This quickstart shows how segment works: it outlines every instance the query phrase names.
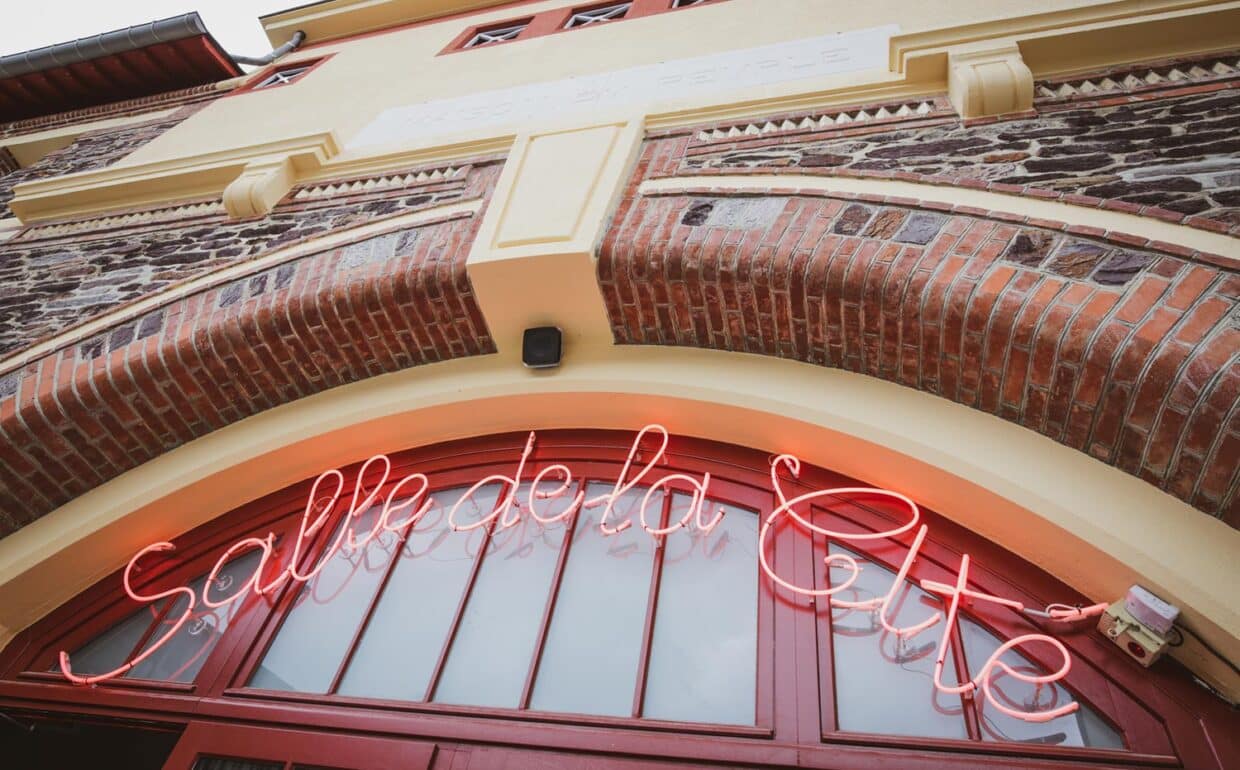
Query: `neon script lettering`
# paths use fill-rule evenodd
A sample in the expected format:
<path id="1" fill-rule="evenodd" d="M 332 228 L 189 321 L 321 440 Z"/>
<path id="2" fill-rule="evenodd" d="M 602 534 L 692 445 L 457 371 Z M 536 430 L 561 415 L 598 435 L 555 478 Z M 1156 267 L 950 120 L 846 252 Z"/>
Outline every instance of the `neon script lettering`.
<path id="1" fill-rule="evenodd" d="M 954 585 L 921 579 L 921 588 L 943 600 L 946 611 L 934 611 L 912 626 L 896 627 L 891 622 L 892 609 L 929 531 L 915 502 L 899 492 L 867 487 L 845 487 L 815 490 L 788 499 L 780 475 L 799 478 L 800 459 L 783 453 L 771 459 L 770 483 L 778 505 L 763 520 L 757 538 L 760 570 L 775 586 L 799 595 L 824 599 L 833 607 L 874 612 L 880 627 L 904 640 L 942 624 L 942 633 L 937 646 L 933 682 L 939 692 L 971 697 L 979 690 L 988 704 L 1004 714 L 1027 721 L 1045 722 L 1078 710 L 1076 702 L 1034 712 L 1009 707 L 991 688 L 996 671 L 1035 685 L 1049 685 L 1066 677 L 1072 665 L 1068 651 L 1060 641 L 1046 634 L 1025 634 L 1003 643 L 966 683 L 949 683 L 942 679 L 962 601 L 991 603 L 1055 621 L 1076 621 L 1101 614 L 1106 604 L 1082 608 L 1054 604 L 1040 612 L 1019 602 L 969 589 L 970 556 L 962 554 Z M 419 473 L 403 476 L 381 496 L 391 477 L 392 462 L 382 454 L 363 462 L 345 505 L 346 478 L 335 468 L 322 473 L 312 484 L 287 564 L 271 576 L 275 535 L 242 538 L 223 552 L 211 570 L 199 597 L 186 585 L 147 595 L 132 588 L 132 573 L 147 554 L 174 550 L 172 543 L 157 542 L 141 550 L 130 560 L 123 574 L 124 591 L 132 600 L 145 604 L 183 595 L 186 605 L 167 631 L 138 655 L 110 672 L 85 677 L 73 673 L 68 652 L 59 653 L 60 668 L 68 681 L 85 686 L 124 675 L 167 643 L 191 617 L 198 601 L 212 609 L 237 601 L 250 594 L 267 595 L 287 583 L 305 583 L 314 579 L 338 551 L 361 549 L 385 531 L 403 537 L 433 506 L 428 477 Z M 564 464 L 547 465 L 532 476 L 524 500 L 517 500 L 537 438 L 531 431 L 513 474 L 491 474 L 472 485 L 447 512 L 450 530 L 463 533 L 489 527 L 494 533 L 517 525 L 526 514 L 542 525 L 570 520 L 582 509 L 601 509 L 598 526 L 603 535 L 614 535 L 637 523 L 657 541 L 685 527 L 708 533 L 721 521 L 725 511 L 706 512 L 710 473 L 698 477 L 680 473 L 649 478 L 665 458 L 670 435 L 662 425 L 651 424 L 639 430 L 612 489 L 587 500 L 583 487 L 558 514 L 542 515 L 549 502 L 567 497 L 574 484 L 573 472 Z M 887 594 L 858 602 L 839 598 L 858 578 L 862 567 L 848 554 L 827 554 L 825 566 L 846 569 L 844 581 L 823 588 L 801 586 L 780 576 L 768 560 L 769 537 L 785 517 L 801 532 L 845 543 L 883 540 L 915 533 Z M 829 498 L 836 500 L 866 498 L 893 500 L 904 513 L 902 522 L 883 531 L 862 533 L 835 531 L 817 525 L 801 512 L 813 501 Z M 1051 674 L 1035 675 L 1019 670 L 1000 659 L 1007 651 L 1035 644 L 1050 645 L 1062 662 Z M 228 561 L 252 549 L 260 553 L 254 573 L 224 597 L 211 598 L 207 593 Z M 692 491 L 689 504 L 680 518 L 661 526 L 657 492 L 675 483 Z M 483 487 L 498 483 L 506 490 L 490 511 L 467 523 L 458 520 L 463 509 Z M 645 482 L 647 487 L 635 515 L 617 523 L 614 508 L 622 496 Z M 314 538 L 330 524 L 338 524 L 334 535 L 313 564 L 303 565 Z M 357 531 L 362 516 L 379 504 L 382 508 L 368 529 Z M 642 453 L 642 443 L 656 436 L 658 449 Z M 367 492 L 363 479 L 376 473 L 376 482 Z"/>

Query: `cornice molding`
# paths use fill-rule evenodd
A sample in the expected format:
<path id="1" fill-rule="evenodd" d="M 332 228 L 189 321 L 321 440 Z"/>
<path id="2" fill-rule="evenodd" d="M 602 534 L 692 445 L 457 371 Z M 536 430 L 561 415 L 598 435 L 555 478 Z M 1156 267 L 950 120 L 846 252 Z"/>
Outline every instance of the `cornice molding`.
<path id="1" fill-rule="evenodd" d="M 920 103 L 945 94 L 955 74 L 954 104 L 964 117 L 994 114 L 1002 108 L 975 105 L 1002 91 L 1010 104 L 1025 105 L 1031 80 L 1124 64 L 1200 54 L 1240 46 L 1240 0 L 1119 0 L 1092 6 L 899 35 L 890 42 L 891 73 L 874 73 L 869 81 L 815 90 L 761 93 L 752 89 L 724 100 L 645 115 L 647 130 L 660 131 L 716 124 L 767 127 L 761 116 L 822 114 L 835 108 L 866 103 Z M 514 138 L 511 128 L 498 128 L 496 135 L 429 147 L 383 146 L 357 154 L 340 152 L 331 131 L 145 165 L 125 166 L 18 185 L 11 209 L 26 224 L 141 207 L 157 207 L 206 198 L 221 200 L 232 216 L 259 216 L 296 184 L 385 173 L 427 163 L 450 163 L 460 159 L 506 153 Z M 386 29 L 397 22 L 378 22 L 379 17 L 427 19 L 497 4 L 440 0 L 334 0 L 266 17 L 268 32 L 311 20 L 367 19 L 368 29 Z M 991 43 L 1003 46 L 998 58 L 1009 64 L 1001 83 L 982 75 L 975 52 Z M 970 93 L 988 95 L 984 100 L 964 98 Z"/>
<path id="2" fill-rule="evenodd" d="M 303 175 L 319 169 L 340 151 L 334 132 L 326 131 L 303 135 L 257 145 L 166 161 L 135 165 L 116 165 L 97 170 L 23 183 L 16 186 L 10 208 L 24 223 L 30 224 L 53 219 L 96 214 L 115 209 L 164 204 L 175 201 L 207 198 L 222 199 L 231 216 L 246 216 L 264 213 Z"/>

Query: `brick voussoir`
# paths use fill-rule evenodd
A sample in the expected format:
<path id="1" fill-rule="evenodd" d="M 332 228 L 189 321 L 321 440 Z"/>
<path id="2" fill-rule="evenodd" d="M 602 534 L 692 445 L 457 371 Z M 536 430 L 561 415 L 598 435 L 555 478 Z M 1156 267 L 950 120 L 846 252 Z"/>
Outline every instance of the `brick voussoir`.
<path id="1" fill-rule="evenodd" d="M 1195 455 L 1178 450 L 1190 428 L 1204 430 L 1199 415 L 1210 398 L 1239 389 L 1240 365 L 1216 366 L 1222 325 L 1239 314 L 1234 261 L 1122 233 L 962 206 L 946 207 L 912 199 L 797 189 L 802 169 L 681 169 L 686 173 L 778 173 L 788 180 L 767 192 L 731 191 L 708 185 L 633 197 L 608 230 L 599 257 L 600 284 L 618 344 L 689 345 L 783 357 L 864 373 L 939 395 L 1023 425 L 1152 483 L 1212 516 L 1225 518 L 1231 499 L 1215 480 L 1227 458 L 1217 451 L 1226 420 L 1215 421 L 1212 435 L 1194 435 Z M 1038 193 L 1076 205 L 1110 208 L 1106 199 Z M 1171 413 L 1163 400 L 1170 394 L 1198 394 Z M 1174 297 L 1182 310 L 1163 309 L 1170 286 L 1185 286 Z M 649 297 L 671 298 L 662 315 L 645 306 Z M 1145 420 L 1132 420 L 1133 410 L 1157 395 Z M 767 296 L 794 299 L 796 308 L 768 301 Z M 1160 213 L 1136 206 L 1140 216 Z M 900 256 L 912 244 L 917 255 Z"/>
<path id="2" fill-rule="evenodd" d="M 450 218 L 413 228 L 382 233 L 341 248 L 310 254 L 173 301 L 159 309 L 162 327 L 147 334 L 105 332 L 102 344 L 61 349 L 25 367 L 15 393 L 0 397 L 0 453 L 13 469 L 31 468 L 31 474 L 0 474 L 0 498 L 12 506 L 0 522 L 0 537 L 137 465 L 236 420 L 333 386 L 424 363 L 495 351 L 463 268 L 478 225 L 473 216 Z M 426 304 L 426 312 L 408 313 L 401 300 Z M 139 328 L 129 318 L 115 328 Z M 414 244 L 415 252 L 400 252 L 402 244 Z"/>

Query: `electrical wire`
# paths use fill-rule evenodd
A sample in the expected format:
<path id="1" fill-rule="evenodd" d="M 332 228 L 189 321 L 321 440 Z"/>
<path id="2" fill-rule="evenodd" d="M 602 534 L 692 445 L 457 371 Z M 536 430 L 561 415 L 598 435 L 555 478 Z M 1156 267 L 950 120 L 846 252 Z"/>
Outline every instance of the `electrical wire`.
<path id="1" fill-rule="evenodd" d="M 1220 652 L 1197 633 L 1186 626 L 1175 625 L 1174 629 L 1181 633 L 1181 639 L 1183 639 L 1183 633 L 1186 632 L 1195 638 L 1200 645 L 1220 661 L 1229 667 L 1233 672 L 1240 676 L 1240 667 L 1226 656 Z"/>

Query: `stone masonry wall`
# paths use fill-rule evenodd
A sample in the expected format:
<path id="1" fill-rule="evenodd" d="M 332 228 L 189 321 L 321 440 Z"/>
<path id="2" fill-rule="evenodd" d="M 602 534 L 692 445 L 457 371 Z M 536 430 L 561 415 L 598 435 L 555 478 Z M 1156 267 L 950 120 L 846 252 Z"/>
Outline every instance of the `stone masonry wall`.
<path id="1" fill-rule="evenodd" d="M 465 274 L 465 259 L 476 233 L 478 216 L 464 213 L 411 229 L 395 230 L 331 250 L 292 260 L 171 302 L 82 343 L 69 346 L 29 364 L 0 380 L 0 537 L 114 477 L 191 440 L 259 412 L 333 387 L 416 365 L 494 351 L 494 346 Z"/>
<path id="2" fill-rule="evenodd" d="M 119 160 L 183 120 L 187 115 L 179 112 L 176 116 L 122 127 L 83 133 L 67 146 L 52 152 L 33 164 L 0 178 L 0 220 L 12 216 L 7 203 L 13 198 L 13 187 L 19 183 L 103 168 Z"/>
<path id="3" fill-rule="evenodd" d="M 0 355 L 22 348 L 95 315 L 188 279 L 331 231 L 467 197 L 478 198 L 490 184 L 495 168 L 489 166 L 455 180 L 420 186 L 397 196 L 340 197 L 308 203 L 289 201 L 282 204 L 270 215 L 258 220 L 230 220 L 221 212 L 208 217 L 52 239 L 18 237 L 0 244 Z"/>
<path id="4" fill-rule="evenodd" d="M 1134 210 L 1150 205 L 1175 214 L 1214 221 L 1224 230 L 1240 227 L 1240 89 L 1236 80 L 1181 90 L 1199 92 L 1170 97 L 1158 94 L 1112 98 L 1103 106 L 1086 99 L 1050 106 L 1031 117 L 967 125 L 954 118 L 915 128 L 892 127 L 851 133 L 836 131 L 824 138 L 811 133 L 753 140 L 744 137 L 731 144 L 715 142 L 686 152 L 680 171 L 775 168 L 824 173 L 902 174 L 958 180 L 976 180 L 1129 203 Z"/>

